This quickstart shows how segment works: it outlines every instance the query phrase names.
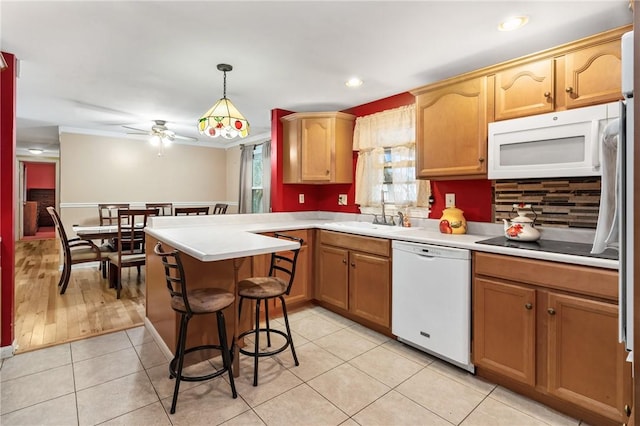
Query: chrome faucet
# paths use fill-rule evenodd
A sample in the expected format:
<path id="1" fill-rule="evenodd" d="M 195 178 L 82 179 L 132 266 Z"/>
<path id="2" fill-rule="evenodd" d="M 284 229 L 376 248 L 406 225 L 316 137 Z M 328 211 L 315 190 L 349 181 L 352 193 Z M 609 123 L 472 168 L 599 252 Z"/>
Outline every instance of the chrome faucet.
<path id="1" fill-rule="evenodd" d="M 375 224 L 388 225 L 395 225 L 394 220 L 392 215 L 390 218 L 390 222 L 387 221 L 386 213 L 385 209 L 384 190 L 383 188 L 381 191 L 381 195 L 382 219 L 383 220 L 379 221 L 377 215 L 374 215 L 374 219 L 373 223 Z"/>

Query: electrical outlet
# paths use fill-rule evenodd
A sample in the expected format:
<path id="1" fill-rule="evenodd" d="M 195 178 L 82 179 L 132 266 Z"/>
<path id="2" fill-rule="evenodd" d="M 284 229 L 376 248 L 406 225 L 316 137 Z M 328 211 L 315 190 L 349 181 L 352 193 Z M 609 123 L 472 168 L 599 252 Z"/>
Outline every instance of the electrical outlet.
<path id="1" fill-rule="evenodd" d="M 299 203 L 302 204 L 305 202 L 304 199 L 304 194 L 299 194 Z"/>
<path id="2" fill-rule="evenodd" d="M 347 204 L 347 194 L 339 194 L 338 199 L 338 205 L 346 206 Z"/>
<path id="3" fill-rule="evenodd" d="M 453 193 L 448 193 L 446 194 L 445 195 L 445 208 L 454 207 L 455 207 L 455 194 Z"/>

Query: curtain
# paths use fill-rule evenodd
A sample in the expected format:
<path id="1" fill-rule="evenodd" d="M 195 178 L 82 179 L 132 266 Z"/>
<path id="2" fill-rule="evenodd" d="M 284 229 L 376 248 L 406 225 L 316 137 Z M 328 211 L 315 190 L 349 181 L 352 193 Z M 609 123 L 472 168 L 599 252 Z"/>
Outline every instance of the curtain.
<path id="1" fill-rule="evenodd" d="M 357 118 L 354 131 L 354 150 L 359 151 L 356 168 L 356 203 L 364 207 L 381 205 L 382 193 L 384 191 L 385 202 L 393 203 L 398 207 L 427 207 L 430 194 L 430 181 L 416 180 L 415 175 L 415 105 L 410 105 L 362 117 Z"/>
<path id="2" fill-rule="evenodd" d="M 253 145 L 245 146 L 241 145 L 240 173 L 239 186 L 239 194 L 238 213 L 252 213 L 252 172 L 253 150 Z"/>
<path id="3" fill-rule="evenodd" d="M 262 143 L 262 153 L 263 171 L 262 184 L 263 188 L 262 201 L 262 213 L 269 213 L 271 210 L 271 200 L 270 196 L 271 180 L 271 140 Z"/>

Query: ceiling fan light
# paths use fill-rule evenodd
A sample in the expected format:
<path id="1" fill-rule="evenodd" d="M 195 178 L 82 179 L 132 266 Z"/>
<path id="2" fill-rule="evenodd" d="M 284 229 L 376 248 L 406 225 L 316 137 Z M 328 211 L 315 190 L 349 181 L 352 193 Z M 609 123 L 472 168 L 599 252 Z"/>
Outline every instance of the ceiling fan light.
<path id="1" fill-rule="evenodd" d="M 160 145 L 161 141 L 161 139 L 159 135 L 155 134 L 156 135 L 152 135 L 150 139 L 150 142 L 152 146 L 156 146 Z"/>
<path id="2" fill-rule="evenodd" d="M 248 136 L 250 126 L 246 119 L 226 96 L 226 72 L 232 69 L 231 65 L 219 64 L 218 69 L 224 72 L 224 88 L 223 97 L 216 102 L 199 120 L 198 129 L 201 134 L 214 138 L 221 136 L 226 139 L 232 139 L 238 136 L 242 138 Z"/>

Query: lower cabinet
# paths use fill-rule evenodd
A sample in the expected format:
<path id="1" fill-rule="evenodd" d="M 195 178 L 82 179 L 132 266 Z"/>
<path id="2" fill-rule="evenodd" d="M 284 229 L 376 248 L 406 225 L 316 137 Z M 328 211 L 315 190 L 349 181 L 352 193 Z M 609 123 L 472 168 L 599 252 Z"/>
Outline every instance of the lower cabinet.
<path id="1" fill-rule="evenodd" d="M 619 424 L 627 422 L 631 403 L 631 364 L 626 362 L 626 350 L 618 340 L 617 271 L 476 252 L 474 256 L 473 303 L 473 359 L 479 374 L 516 390 L 530 390 L 526 393 L 532 397 L 541 396 L 543 402 L 593 424 Z"/>
<path id="2" fill-rule="evenodd" d="M 303 239 L 298 257 L 294 281 L 289 295 L 284 297 L 288 307 L 311 300 L 313 296 L 311 291 L 313 282 L 312 280 L 311 267 L 312 258 L 310 248 L 313 247 L 313 230 L 292 230 L 288 231 L 278 231 L 280 233 Z M 269 272 L 271 255 L 253 256 L 253 276 L 266 276 Z M 273 236 L 275 233 L 266 233 L 262 235 Z M 280 304 L 276 302 L 276 308 L 280 309 Z M 285 273 L 282 277 L 288 279 Z"/>
<path id="3" fill-rule="evenodd" d="M 316 283 L 316 299 L 340 310 L 346 311 L 353 317 L 380 326 L 389 332 L 391 325 L 391 274 L 390 241 L 385 239 L 367 237 L 323 230 L 319 232 L 318 257 L 318 271 Z"/>

